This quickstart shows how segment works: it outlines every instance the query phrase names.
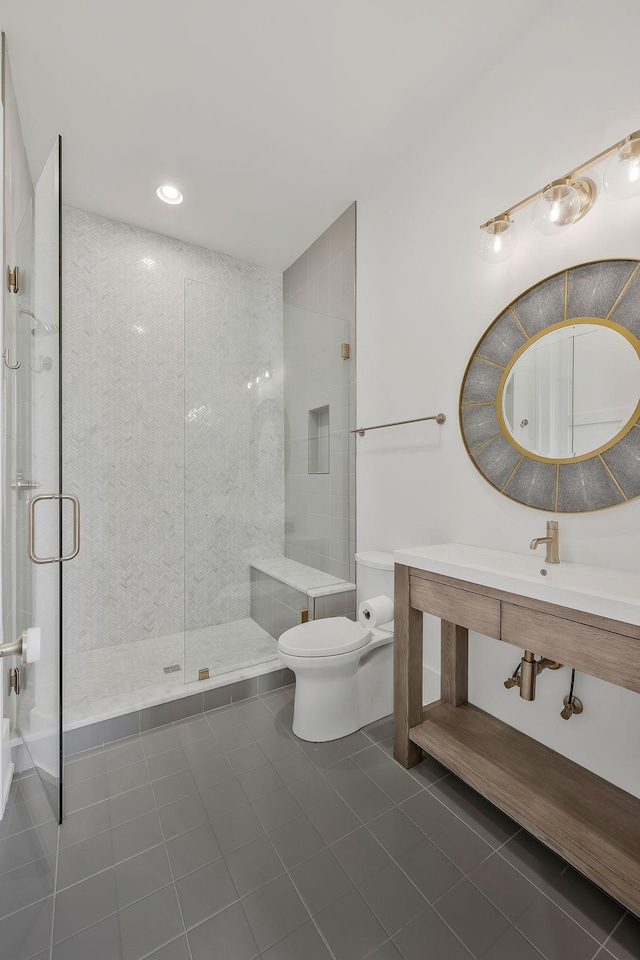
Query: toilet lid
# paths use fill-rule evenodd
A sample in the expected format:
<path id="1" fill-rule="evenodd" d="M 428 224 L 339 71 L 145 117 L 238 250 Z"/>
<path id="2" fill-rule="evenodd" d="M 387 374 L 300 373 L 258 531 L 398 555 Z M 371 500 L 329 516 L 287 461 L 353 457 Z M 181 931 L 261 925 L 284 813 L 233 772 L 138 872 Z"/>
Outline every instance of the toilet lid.
<path id="1" fill-rule="evenodd" d="M 370 640 L 371 634 L 370 629 L 345 617 L 320 619 L 296 626 L 284 632 L 278 642 L 278 649 L 284 653 L 300 657 L 321 657 L 348 653 L 363 646 Z"/>

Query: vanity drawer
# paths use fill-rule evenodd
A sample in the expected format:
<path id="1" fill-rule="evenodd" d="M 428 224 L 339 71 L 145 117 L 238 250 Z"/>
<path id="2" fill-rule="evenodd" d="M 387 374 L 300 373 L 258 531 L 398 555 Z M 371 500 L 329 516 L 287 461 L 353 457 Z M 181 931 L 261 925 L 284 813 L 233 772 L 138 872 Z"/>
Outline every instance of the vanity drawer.
<path id="1" fill-rule="evenodd" d="M 525 607 L 503 602 L 502 607 L 502 640 L 509 643 L 626 688 L 640 693 L 640 641 L 635 639 L 574 621 L 550 615 Z"/>
<path id="2" fill-rule="evenodd" d="M 411 576 L 411 606 L 450 622 L 471 629 L 489 637 L 500 639 L 500 601 L 464 590 L 421 578 Z"/>

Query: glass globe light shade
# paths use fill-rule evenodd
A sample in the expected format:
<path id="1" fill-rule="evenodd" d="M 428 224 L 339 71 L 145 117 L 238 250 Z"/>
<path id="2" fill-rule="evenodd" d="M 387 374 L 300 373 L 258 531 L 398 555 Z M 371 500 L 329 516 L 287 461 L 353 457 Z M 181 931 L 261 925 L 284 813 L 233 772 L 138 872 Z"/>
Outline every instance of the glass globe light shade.
<path id="1" fill-rule="evenodd" d="M 486 262 L 497 263 L 506 260 L 515 250 L 517 246 L 517 232 L 514 222 L 507 217 L 501 217 L 491 221 L 482 230 L 480 246 L 480 255 Z"/>
<path id="2" fill-rule="evenodd" d="M 556 181 L 548 186 L 534 204 L 533 213 L 533 222 L 537 229 L 544 234 L 553 235 L 563 228 L 570 225 L 578 220 L 582 211 L 582 198 L 578 189 L 569 182 Z"/>
<path id="3" fill-rule="evenodd" d="M 610 157 L 605 167 L 603 178 L 604 189 L 613 196 L 620 199 L 628 199 L 640 196 L 640 133 L 632 134 L 614 155 Z"/>

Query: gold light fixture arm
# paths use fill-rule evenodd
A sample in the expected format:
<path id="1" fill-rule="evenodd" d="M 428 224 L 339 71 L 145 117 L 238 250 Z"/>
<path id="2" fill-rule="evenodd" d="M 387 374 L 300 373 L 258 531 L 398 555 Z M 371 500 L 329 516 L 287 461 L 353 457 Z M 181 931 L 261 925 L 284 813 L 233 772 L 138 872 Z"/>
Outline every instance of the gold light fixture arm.
<path id="1" fill-rule="evenodd" d="M 640 137 L 640 130 L 633 132 L 622 140 L 615 143 L 588 160 L 571 170 L 560 179 L 567 180 L 576 179 L 577 175 L 589 169 L 607 157 L 619 150 L 628 142 Z M 507 208 L 501 213 L 481 224 L 480 229 L 484 230 L 494 221 L 510 216 L 537 199 L 543 194 L 550 184 L 548 183 L 524 199 Z"/>

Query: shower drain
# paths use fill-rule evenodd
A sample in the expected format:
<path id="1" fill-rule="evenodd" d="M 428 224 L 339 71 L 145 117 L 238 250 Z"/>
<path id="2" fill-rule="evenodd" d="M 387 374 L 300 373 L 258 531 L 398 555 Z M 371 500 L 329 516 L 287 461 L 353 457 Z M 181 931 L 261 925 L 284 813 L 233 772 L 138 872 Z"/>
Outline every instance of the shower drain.
<path id="1" fill-rule="evenodd" d="M 167 674 L 179 671 L 181 670 L 181 666 L 178 664 L 172 664 L 174 665 L 167 666 L 163 668 L 163 673 Z"/>

